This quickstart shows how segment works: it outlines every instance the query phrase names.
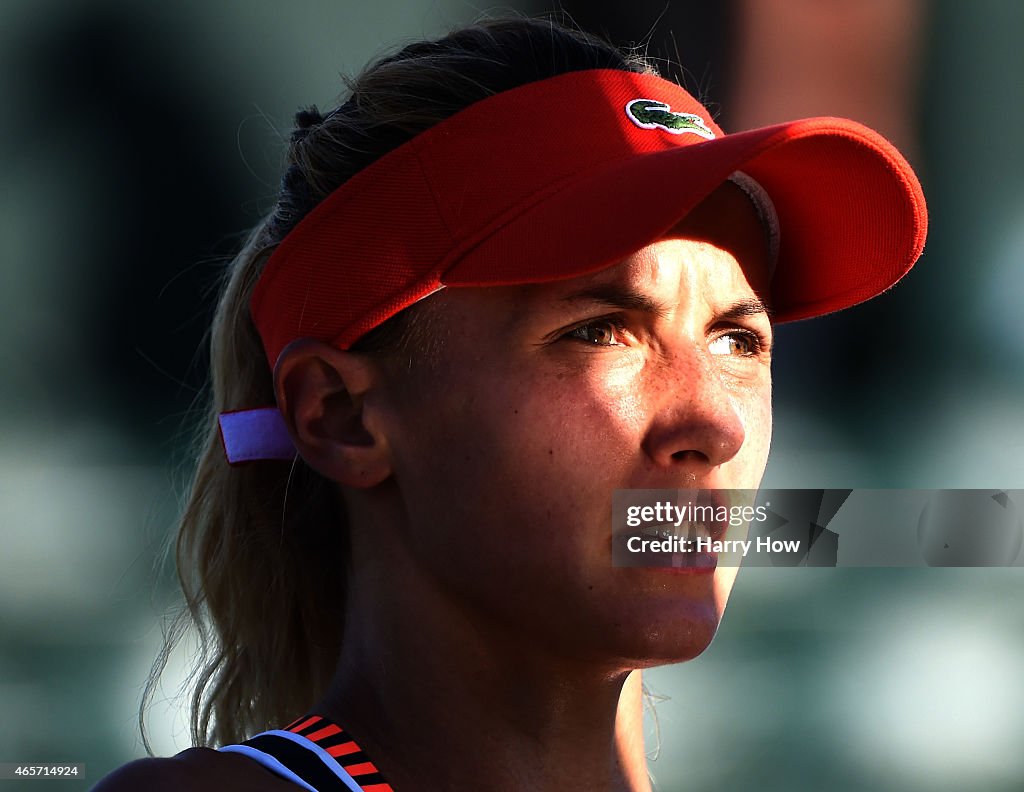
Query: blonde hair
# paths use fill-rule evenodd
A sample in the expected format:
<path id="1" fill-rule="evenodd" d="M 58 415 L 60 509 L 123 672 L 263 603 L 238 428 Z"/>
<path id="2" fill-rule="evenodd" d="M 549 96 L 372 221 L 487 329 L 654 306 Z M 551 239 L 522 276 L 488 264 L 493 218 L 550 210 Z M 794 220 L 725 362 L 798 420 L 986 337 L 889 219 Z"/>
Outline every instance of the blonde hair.
<path id="1" fill-rule="evenodd" d="M 172 623 L 148 681 L 140 710 L 140 728 L 148 751 L 144 717 L 171 652 L 190 627 L 197 632 L 200 648 L 191 679 L 190 726 L 194 745 L 228 744 L 303 715 L 326 688 L 335 670 L 341 646 L 348 556 L 346 518 L 333 485 L 298 459 L 293 463 L 266 461 L 231 468 L 224 458 L 217 422 L 220 412 L 274 404 L 273 377 L 247 306 L 269 252 L 322 199 L 383 154 L 472 103 L 497 92 L 573 70 L 607 68 L 654 72 L 644 60 L 621 52 L 601 40 L 546 20 L 513 19 L 484 21 L 436 41 L 416 43 L 372 65 L 349 85 L 349 98 L 325 117 L 314 108 L 298 112 L 276 209 L 255 228 L 226 272 L 211 332 L 211 393 L 197 442 L 197 463 L 176 538 L 175 556 L 185 604 Z M 420 306 L 413 306 L 359 340 L 355 348 L 367 353 L 418 355 L 425 343 L 416 331 Z"/>

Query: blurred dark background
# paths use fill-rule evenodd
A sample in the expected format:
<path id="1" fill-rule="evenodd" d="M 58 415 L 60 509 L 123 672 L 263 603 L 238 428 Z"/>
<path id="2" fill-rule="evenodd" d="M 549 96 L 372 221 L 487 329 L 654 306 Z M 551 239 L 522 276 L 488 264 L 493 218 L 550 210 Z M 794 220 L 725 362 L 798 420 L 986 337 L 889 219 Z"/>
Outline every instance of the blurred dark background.
<path id="1" fill-rule="evenodd" d="M 84 789 L 114 766 L 141 754 L 133 714 L 160 637 L 160 615 L 174 600 L 173 573 L 162 555 L 183 488 L 188 437 L 205 373 L 204 338 L 218 277 L 244 231 L 272 205 L 290 118 L 300 105 L 335 106 L 344 74 L 408 39 L 435 35 L 478 16 L 479 8 L 455 1 L 380 0 L 371 5 L 325 0 L 155 4 L 10 0 L 0 6 L 0 203 L 0 383 L 0 761 L 86 762 Z M 1024 122 L 1024 5 L 1013 0 L 735 0 L 727 2 L 577 0 L 559 5 L 562 15 L 625 46 L 637 46 L 706 103 L 728 131 L 809 115 L 847 115 L 881 130 L 907 154 L 922 178 L 931 211 L 929 243 L 921 262 L 894 291 L 845 313 L 778 329 L 775 438 L 767 487 L 1024 487 L 1024 156 L 1019 141 Z M 690 664 L 650 673 L 649 684 L 670 698 L 658 706 L 661 754 L 652 766 L 662 792 L 686 789 L 1020 789 L 1024 778 L 1024 621 L 1021 571 L 912 569 L 752 570 L 742 573 L 721 633 L 707 654 Z M 157 751 L 170 754 L 189 744 L 178 686 L 187 669 L 187 649 L 175 657 L 151 719 Z M 523 14 L 551 11 L 540 1 L 515 6 Z"/>

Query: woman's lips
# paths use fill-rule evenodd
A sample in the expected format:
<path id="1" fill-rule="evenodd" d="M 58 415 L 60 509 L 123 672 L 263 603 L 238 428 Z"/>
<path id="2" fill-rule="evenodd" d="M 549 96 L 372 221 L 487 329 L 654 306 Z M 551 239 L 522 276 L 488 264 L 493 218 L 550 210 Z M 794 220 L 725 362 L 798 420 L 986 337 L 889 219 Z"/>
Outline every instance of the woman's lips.
<path id="1" fill-rule="evenodd" d="M 612 538 L 614 566 L 657 569 L 670 572 L 688 573 L 711 572 L 717 567 L 718 554 L 708 546 L 717 541 L 717 536 L 724 535 L 724 528 L 703 524 L 689 523 L 665 523 L 654 525 L 647 525 L 618 531 Z"/>
<path id="2" fill-rule="evenodd" d="M 638 505 L 658 508 L 659 522 L 646 522 L 633 526 L 616 524 L 611 539 L 614 566 L 622 567 L 642 567 L 674 572 L 690 573 L 711 572 L 717 568 L 720 559 L 718 550 L 730 527 L 731 501 L 728 491 L 696 490 L 664 491 L 667 497 Z"/>

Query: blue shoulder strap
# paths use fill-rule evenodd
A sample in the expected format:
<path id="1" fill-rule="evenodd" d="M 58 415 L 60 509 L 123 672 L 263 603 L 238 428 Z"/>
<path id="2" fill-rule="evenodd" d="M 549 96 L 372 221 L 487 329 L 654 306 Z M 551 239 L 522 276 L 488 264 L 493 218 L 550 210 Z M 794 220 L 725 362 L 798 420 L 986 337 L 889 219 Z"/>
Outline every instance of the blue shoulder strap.
<path id="1" fill-rule="evenodd" d="M 220 751 L 240 753 L 248 756 L 276 774 L 311 792 L 393 792 L 367 756 L 343 729 L 322 716 L 313 715 L 298 720 L 285 729 L 266 731 L 251 738 L 240 744 L 224 746 Z"/>

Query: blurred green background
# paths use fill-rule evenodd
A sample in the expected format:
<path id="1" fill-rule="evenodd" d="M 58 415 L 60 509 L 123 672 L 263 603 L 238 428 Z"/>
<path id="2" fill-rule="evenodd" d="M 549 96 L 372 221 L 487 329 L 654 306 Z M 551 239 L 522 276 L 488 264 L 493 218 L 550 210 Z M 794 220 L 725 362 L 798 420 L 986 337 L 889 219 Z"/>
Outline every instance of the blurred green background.
<path id="1" fill-rule="evenodd" d="M 203 337 L 217 275 L 241 233 L 272 205 L 290 117 L 301 104 L 332 108 L 345 74 L 397 44 L 474 19 L 485 8 L 456 0 L 175 2 L 7 0 L 0 4 L 0 371 L 0 761 L 85 762 L 84 781 L 0 781 L 0 792 L 43 786 L 83 790 L 119 764 L 142 755 L 135 719 L 142 686 L 160 642 L 160 617 L 175 600 L 173 573 L 161 555 L 183 490 L 184 441 L 204 374 Z M 857 33 L 848 14 L 877 0 L 745 0 L 717 3 L 562 3 L 580 24 L 684 65 L 667 71 L 703 93 L 728 130 L 752 124 L 774 108 L 822 115 L 875 106 L 875 92 L 827 83 L 842 58 L 855 65 L 856 78 L 894 101 L 871 122 L 906 148 L 922 178 L 932 213 L 929 245 L 919 265 L 896 290 L 845 314 L 779 328 L 775 441 L 765 485 L 776 487 L 1024 487 L 1024 55 L 1024 4 L 1013 0 L 895 2 Z M 652 767 L 660 790 L 1018 790 L 1024 787 L 1024 583 L 1021 571 L 911 569 L 753 569 L 742 572 L 721 632 L 710 650 L 691 664 L 651 672 L 647 684 L 666 699 L 657 706 L 660 752 Z M 188 657 L 175 654 L 150 718 L 157 753 L 171 754 L 189 745 L 180 690 Z M 771 52 L 801 52 L 804 59 L 782 64 Z M 525 13 L 547 10 L 537 2 L 516 7 Z"/>

